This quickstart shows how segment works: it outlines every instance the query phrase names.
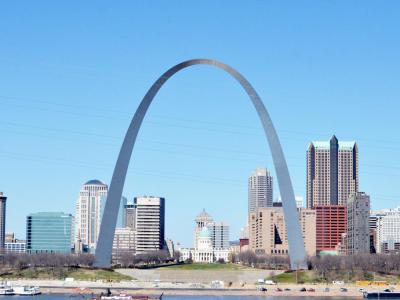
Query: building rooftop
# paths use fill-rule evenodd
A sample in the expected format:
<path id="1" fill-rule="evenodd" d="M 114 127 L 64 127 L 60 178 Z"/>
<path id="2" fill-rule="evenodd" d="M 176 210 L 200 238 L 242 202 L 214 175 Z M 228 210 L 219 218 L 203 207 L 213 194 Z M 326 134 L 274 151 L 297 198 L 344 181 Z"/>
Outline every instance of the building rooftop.
<path id="1" fill-rule="evenodd" d="M 314 141 L 309 145 L 312 145 L 317 149 L 325 150 L 329 150 L 330 148 L 330 141 Z M 340 141 L 338 142 L 339 148 L 339 150 L 352 150 L 355 146 L 356 142 L 354 141 Z"/>
<path id="2" fill-rule="evenodd" d="M 101 181 L 96 179 L 93 179 L 88 181 L 83 185 L 106 185 L 105 183 Z"/>
<path id="3" fill-rule="evenodd" d="M 213 219 L 205 210 L 204 208 L 203 211 L 199 214 L 196 216 L 196 220 L 208 220 L 212 221 Z"/>

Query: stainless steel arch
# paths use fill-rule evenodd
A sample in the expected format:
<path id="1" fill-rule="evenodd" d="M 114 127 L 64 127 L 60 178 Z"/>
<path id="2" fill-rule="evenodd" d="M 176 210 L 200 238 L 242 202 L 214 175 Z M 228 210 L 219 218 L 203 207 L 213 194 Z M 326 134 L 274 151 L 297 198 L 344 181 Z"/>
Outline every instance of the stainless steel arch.
<path id="1" fill-rule="evenodd" d="M 95 267 L 109 267 L 111 262 L 112 247 L 118 212 L 127 171 L 135 141 L 146 112 L 155 96 L 164 83 L 176 73 L 185 68 L 195 65 L 210 65 L 221 69 L 227 72 L 237 80 L 245 90 L 250 98 L 258 114 L 263 126 L 271 151 L 275 168 L 282 200 L 288 239 L 290 260 L 292 269 L 306 269 L 306 256 L 305 249 L 296 207 L 295 198 L 289 173 L 282 149 L 276 132 L 270 117 L 260 97 L 251 85 L 239 72 L 227 65 L 216 60 L 204 59 L 192 59 L 176 65 L 168 70 L 153 84 L 144 97 L 135 113 L 128 129 L 120 151 L 111 181 L 109 192 L 104 211 L 95 256 Z"/>

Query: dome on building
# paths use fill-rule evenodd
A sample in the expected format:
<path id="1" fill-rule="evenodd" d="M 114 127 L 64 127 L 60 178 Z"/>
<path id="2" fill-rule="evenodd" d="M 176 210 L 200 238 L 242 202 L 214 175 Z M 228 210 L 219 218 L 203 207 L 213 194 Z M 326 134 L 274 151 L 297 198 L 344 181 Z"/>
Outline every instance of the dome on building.
<path id="1" fill-rule="evenodd" d="M 199 237 L 206 238 L 212 237 L 211 236 L 210 232 L 207 227 L 203 227 L 199 234 Z"/>
<path id="2" fill-rule="evenodd" d="M 102 186 L 106 185 L 105 183 L 101 181 L 96 179 L 93 179 L 88 181 L 83 185 L 104 185 Z"/>

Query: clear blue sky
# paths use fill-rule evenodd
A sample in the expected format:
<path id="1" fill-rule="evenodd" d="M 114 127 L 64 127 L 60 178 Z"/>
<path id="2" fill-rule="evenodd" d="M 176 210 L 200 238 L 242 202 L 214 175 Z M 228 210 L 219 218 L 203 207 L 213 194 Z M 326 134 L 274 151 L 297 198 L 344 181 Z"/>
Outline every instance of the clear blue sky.
<path id="1" fill-rule="evenodd" d="M 218 59 L 231 65 L 245 75 L 263 98 L 280 136 L 289 165 L 296 194 L 305 196 L 306 148 L 311 140 L 329 139 L 333 133 L 343 140 L 355 140 L 359 143 L 360 163 L 360 189 L 370 194 L 373 208 L 393 207 L 399 205 L 400 145 L 399 129 L 400 89 L 400 3 L 396 1 L 227 1 L 41 1 L 3 1 L 0 6 L 0 188 L 9 198 L 7 206 L 7 231 L 14 231 L 20 239 L 25 237 L 25 218 L 28 213 L 40 211 L 63 211 L 73 213 L 80 187 L 86 180 L 97 178 L 109 183 L 122 139 L 137 105 L 154 80 L 169 67 L 186 59 L 202 57 Z M 258 165 L 273 169 L 270 153 L 257 116 L 246 95 L 234 80 L 219 70 L 200 65 L 179 73 L 161 90 L 146 118 L 135 149 L 124 192 L 129 199 L 141 194 L 165 196 L 167 205 L 167 236 L 188 246 L 192 243 L 193 218 L 205 207 L 216 220 L 226 220 L 231 224 L 232 238 L 237 237 L 246 220 L 247 204 L 247 177 Z M 279 197 L 276 184 L 274 198 Z"/>

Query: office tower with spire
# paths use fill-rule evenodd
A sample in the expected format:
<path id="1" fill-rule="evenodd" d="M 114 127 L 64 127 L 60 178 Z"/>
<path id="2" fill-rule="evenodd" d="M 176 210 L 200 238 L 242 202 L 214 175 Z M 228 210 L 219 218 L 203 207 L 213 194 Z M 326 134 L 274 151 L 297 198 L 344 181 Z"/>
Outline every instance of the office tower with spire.
<path id="1" fill-rule="evenodd" d="M 258 208 L 273 207 L 273 181 L 272 177 L 269 172 L 266 168 L 257 168 L 251 175 L 248 180 L 248 214 L 256 212 Z"/>
<path id="2" fill-rule="evenodd" d="M 359 181 L 358 176 L 358 149 L 357 144 L 353 141 L 339 141 L 334 134 L 330 141 L 315 141 L 310 143 L 307 152 L 307 208 L 314 208 L 315 206 L 340 205 L 346 205 L 348 199 L 350 195 L 358 192 Z"/>

